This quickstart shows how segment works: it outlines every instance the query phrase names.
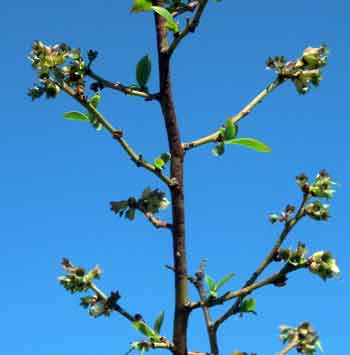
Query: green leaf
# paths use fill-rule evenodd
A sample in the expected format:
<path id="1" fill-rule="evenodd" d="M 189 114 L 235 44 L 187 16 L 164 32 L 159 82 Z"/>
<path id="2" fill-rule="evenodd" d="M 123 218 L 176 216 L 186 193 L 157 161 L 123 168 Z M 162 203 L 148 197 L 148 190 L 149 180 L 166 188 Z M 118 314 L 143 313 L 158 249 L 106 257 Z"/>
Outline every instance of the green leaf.
<path id="1" fill-rule="evenodd" d="M 215 292 L 216 290 L 216 284 L 213 278 L 208 275 L 205 275 L 205 280 L 209 290 Z"/>
<path id="2" fill-rule="evenodd" d="M 155 333 L 153 329 L 152 329 L 148 326 L 142 321 L 138 321 L 140 322 L 134 322 L 132 323 L 135 329 L 137 330 L 149 338 L 157 338 L 157 334 Z"/>
<path id="3" fill-rule="evenodd" d="M 165 164 L 165 162 L 159 157 L 158 157 L 154 159 L 154 163 L 155 167 L 157 167 L 159 169 L 163 169 L 163 168 Z"/>
<path id="4" fill-rule="evenodd" d="M 212 150 L 212 154 L 215 156 L 220 156 L 224 153 L 225 149 L 224 143 L 222 142 L 218 143 Z"/>
<path id="5" fill-rule="evenodd" d="M 135 209 L 133 208 L 129 208 L 126 212 L 125 217 L 131 221 L 134 220 L 135 216 Z"/>
<path id="6" fill-rule="evenodd" d="M 225 128 L 223 133 L 223 137 L 225 141 L 228 140 L 230 140 L 236 137 L 237 133 L 237 126 L 233 124 L 231 120 L 229 119 L 228 119 L 225 125 Z"/>
<path id="7" fill-rule="evenodd" d="M 316 347 L 322 352 L 324 352 L 322 345 L 320 341 L 321 340 L 317 340 L 315 344 Z"/>
<path id="8" fill-rule="evenodd" d="M 234 272 L 233 272 L 229 274 L 222 279 L 216 286 L 216 291 L 220 289 L 218 288 L 220 288 L 232 278 L 235 274 Z"/>
<path id="9" fill-rule="evenodd" d="M 226 141 L 225 140 L 225 144 L 237 144 L 256 151 L 261 152 L 271 152 L 271 148 L 266 145 L 262 142 L 258 140 L 251 138 L 237 138 Z"/>
<path id="10" fill-rule="evenodd" d="M 162 153 L 162 154 L 154 159 L 154 165 L 159 169 L 163 169 L 166 163 L 170 160 L 171 156 L 169 153 Z"/>
<path id="11" fill-rule="evenodd" d="M 147 11 L 151 10 L 152 6 L 152 2 L 149 0 L 135 0 L 133 5 L 131 9 L 131 12 L 135 13 Z"/>
<path id="12" fill-rule="evenodd" d="M 136 69 L 136 79 L 138 83 L 141 88 L 145 88 L 149 79 L 151 72 L 151 63 L 150 59 L 148 55 L 145 55 L 145 56 L 141 58 L 137 64 Z"/>
<path id="13" fill-rule="evenodd" d="M 90 100 L 90 104 L 95 108 L 97 108 L 98 105 L 101 99 L 101 95 L 99 94 L 95 94 Z"/>
<path id="14" fill-rule="evenodd" d="M 164 320 L 164 313 L 162 310 L 156 319 L 154 323 L 154 324 L 153 328 L 156 333 L 159 334 L 161 330 L 162 325 Z"/>
<path id="15" fill-rule="evenodd" d="M 240 308 L 241 316 L 242 314 L 243 313 L 252 313 L 256 315 L 255 308 L 256 304 L 256 300 L 254 298 L 250 298 L 245 300 L 244 300 L 241 305 Z"/>
<path id="16" fill-rule="evenodd" d="M 64 114 L 64 118 L 66 119 L 78 121 L 87 121 L 89 120 L 88 116 L 80 112 L 76 111 L 72 111 Z"/>
<path id="17" fill-rule="evenodd" d="M 179 32 L 179 27 L 177 23 L 175 21 L 173 17 L 170 12 L 166 9 L 162 7 L 156 6 L 152 6 L 151 9 L 161 16 L 165 18 L 166 20 L 166 25 L 168 29 L 175 33 Z"/>

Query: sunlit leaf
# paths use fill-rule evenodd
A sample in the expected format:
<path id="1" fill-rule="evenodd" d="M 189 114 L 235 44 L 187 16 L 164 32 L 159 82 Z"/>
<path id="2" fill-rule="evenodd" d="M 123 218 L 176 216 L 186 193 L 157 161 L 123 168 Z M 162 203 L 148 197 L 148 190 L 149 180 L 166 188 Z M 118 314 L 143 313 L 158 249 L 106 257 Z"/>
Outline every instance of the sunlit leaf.
<path id="1" fill-rule="evenodd" d="M 225 141 L 225 144 L 235 144 L 240 145 L 253 150 L 260 152 L 271 152 L 271 148 L 266 145 L 262 142 L 256 139 L 250 138 L 236 138 L 231 140 Z"/>
<path id="2" fill-rule="evenodd" d="M 164 320 L 164 313 L 162 310 L 158 316 L 155 321 L 153 328 L 156 333 L 159 334 L 161 330 L 162 325 Z"/>
<path id="3" fill-rule="evenodd" d="M 88 116 L 80 112 L 76 111 L 72 111 L 64 114 L 64 118 L 66 119 L 78 121 L 87 121 L 89 120 Z"/>
<path id="4" fill-rule="evenodd" d="M 166 20 L 166 24 L 169 29 L 175 33 L 179 32 L 179 27 L 177 23 L 175 21 L 173 17 L 170 12 L 166 9 L 162 7 L 158 6 L 152 6 L 151 9 L 161 16 L 165 18 Z"/>

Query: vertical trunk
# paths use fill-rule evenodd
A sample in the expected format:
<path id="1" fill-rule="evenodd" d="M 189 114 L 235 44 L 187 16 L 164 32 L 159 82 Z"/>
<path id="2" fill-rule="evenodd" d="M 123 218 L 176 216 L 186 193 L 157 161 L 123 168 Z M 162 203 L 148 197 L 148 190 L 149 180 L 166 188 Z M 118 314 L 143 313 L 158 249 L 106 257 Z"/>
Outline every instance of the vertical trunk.
<path id="1" fill-rule="evenodd" d="M 175 183 L 171 188 L 173 227 L 172 233 L 173 241 L 173 253 L 175 272 L 175 308 L 173 338 L 175 355 L 187 355 L 187 335 L 188 313 L 186 306 L 188 299 L 188 282 L 186 277 L 187 273 L 185 238 L 184 203 L 183 168 L 184 152 L 182 147 L 180 134 L 178 126 L 172 93 L 170 73 L 170 57 L 164 50 L 167 45 L 167 32 L 164 18 L 155 14 L 159 68 L 160 96 L 160 101 L 167 131 L 169 147 L 171 155 L 171 178 L 173 178 Z M 153 5 L 160 6 L 164 4 L 160 1 L 153 1 Z"/>

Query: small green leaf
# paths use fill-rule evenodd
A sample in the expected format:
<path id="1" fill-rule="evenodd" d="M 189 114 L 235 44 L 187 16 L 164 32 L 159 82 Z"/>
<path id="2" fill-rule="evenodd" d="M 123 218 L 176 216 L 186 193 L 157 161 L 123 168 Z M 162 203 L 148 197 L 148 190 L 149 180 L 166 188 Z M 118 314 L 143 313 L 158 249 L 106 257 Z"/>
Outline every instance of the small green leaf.
<path id="1" fill-rule="evenodd" d="M 153 329 L 152 329 L 148 326 L 142 321 L 138 321 L 140 322 L 134 322 L 132 323 L 135 329 L 137 330 L 149 338 L 153 338 L 158 336 L 157 335 L 154 331 Z"/>
<path id="2" fill-rule="evenodd" d="M 133 208 L 129 208 L 126 212 L 125 217 L 131 221 L 134 220 L 135 216 L 135 209 Z"/>
<path id="3" fill-rule="evenodd" d="M 136 79 L 140 87 L 144 89 L 146 86 L 150 76 L 151 72 L 151 63 L 150 59 L 148 55 L 145 55 L 145 56 L 141 58 L 137 64 L 136 69 Z"/>
<path id="4" fill-rule="evenodd" d="M 240 312 L 242 316 L 242 313 L 252 313 L 256 315 L 255 308 L 256 304 L 256 300 L 254 298 L 250 298 L 243 301 L 240 307 Z"/>
<path id="5" fill-rule="evenodd" d="M 266 145 L 260 141 L 252 138 L 236 138 L 231 140 L 225 141 L 225 144 L 237 144 L 256 151 L 261 152 L 271 152 L 271 148 Z"/>
<path id="6" fill-rule="evenodd" d="M 167 162 L 170 160 L 171 156 L 169 153 L 162 153 L 162 154 L 154 159 L 154 165 L 159 169 L 163 169 Z"/>
<path id="7" fill-rule="evenodd" d="M 135 0 L 133 5 L 131 9 L 131 12 L 135 13 L 147 11 L 151 10 L 152 6 L 152 2 L 149 0 Z"/>
<path id="8" fill-rule="evenodd" d="M 225 149 L 224 143 L 222 142 L 218 143 L 212 150 L 212 154 L 215 156 L 220 156 L 224 153 Z"/>
<path id="9" fill-rule="evenodd" d="M 209 291 L 211 291 L 215 292 L 216 290 L 216 284 L 213 278 L 208 275 L 205 275 L 205 280 L 208 287 Z"/>
<path id="10" fill-rule="evenodd" d="M 222 279 L 216 286 L 216 291 L 218 290 L 233 277 L 236 274 L 233 272 L 229 274 Z"/>
<path id="11" fill-rule="evenodd" d="M 66 119 L 78 121 L 87 121 L 89 120 L 88 116 L 80 112 L 76 111 L 72 111 L 64 114 L 64 118 Z"/>
<path id="12" fill-rule="evenodd" d="M 316 347 L 322 352 L 324 352 L 322 345 L 320 341 L 321 340 L 317 340 L 315 344 Z"/>
<path id="13" fill-rule="evenodd" d="M 156 319 L 154 323 L 154 324 L 153 328 L 156 333 L 159 334 L 161 330 L 162 325 L 164 320 L 164 313 L 162 310 Z"/>
<path id="14" fill-rule="evenodd" d="M 98 105 L 101 99 L 101 95 L 99 94 L 95 94 L 90 100 L 90 104 L 95 108 L 97 108 Z"/>
<path id="15" fill-rule="evenodd" d="M 154 163 L 155 167 L 159 169 L 163 169 L 164 165 L 165 165 L 165 163 L 161 157 L 158 157 L 154 159 Z"/>
<path id="16" fill-rule="evenodd" d="M 230 140 L 236 137 L 237 133 L 237 128 L 232 122 L 230 119 L 228 119 L 225 125 L 225 128 L 223 133 L 223 137 L 225 141 L 228 140 Z"/>
<path id="17" fill-rule="evenodd" d="M 158 6 L 152 6 L 151 9 L 161 16 L 165 18 L 167 22 L 166 23 L 167 28 L 173 32 L 175 33 L 179 32 L 179 27 L 177 23 L 175 21 L 173 17 L 170 12 L 166 9 L 162 7 Z"/>

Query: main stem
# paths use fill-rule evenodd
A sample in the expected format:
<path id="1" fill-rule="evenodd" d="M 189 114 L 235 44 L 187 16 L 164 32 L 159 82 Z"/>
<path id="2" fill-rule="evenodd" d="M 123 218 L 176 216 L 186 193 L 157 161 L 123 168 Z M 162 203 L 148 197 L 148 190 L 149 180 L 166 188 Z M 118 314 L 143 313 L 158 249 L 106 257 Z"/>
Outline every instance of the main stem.
<path id="1" fill-rule="evenodd" d="M 173 99 L 170 72 L 170 56 L 166 53 L 167 43 L 167 31 L 164 18 L 155 13 L 155 20 L 157 36 L 158 61 L 159 65 L 160 98 L 160 102 L 165 122 L 168 138 L 169 147 L 171 155 L 171 177 L 175 183 L 170 187 L 171 191 L 173 226 L 172 232 L 173 242 L 173 252 L 175 275 L 175 308 L 173 333 L 174 355 L 187 355 L 187 329 L 189 312 L 186 306 L 188 301 L 188 282 L 186 277 L 187 273 L 185 238 L 184 197 L 183 172 L 184 150 L 182 146 Z M 163 1 L 155 0 L 152 2 L 156 6 L 163 6 Z"/>

